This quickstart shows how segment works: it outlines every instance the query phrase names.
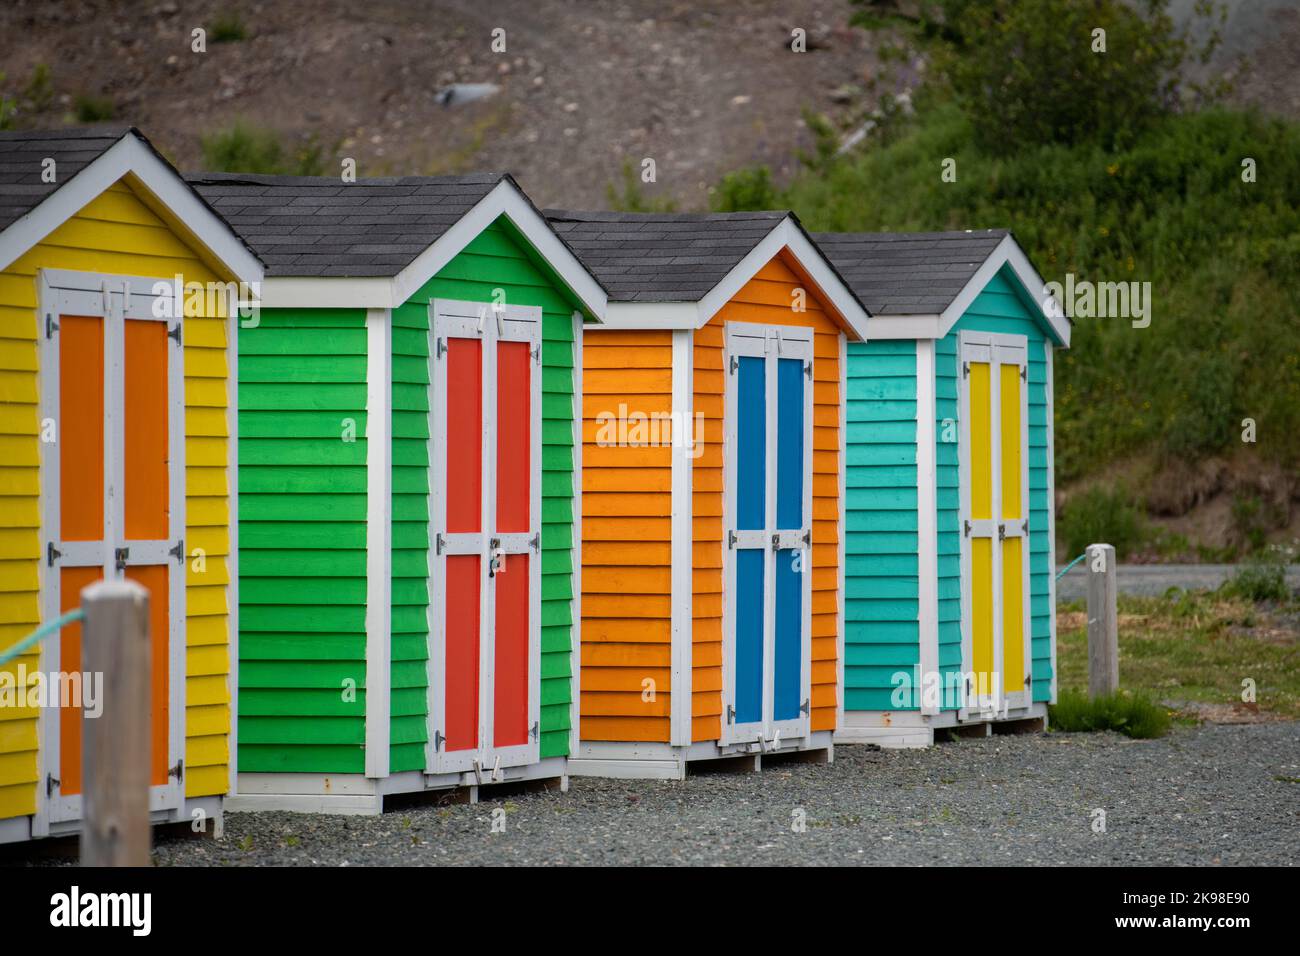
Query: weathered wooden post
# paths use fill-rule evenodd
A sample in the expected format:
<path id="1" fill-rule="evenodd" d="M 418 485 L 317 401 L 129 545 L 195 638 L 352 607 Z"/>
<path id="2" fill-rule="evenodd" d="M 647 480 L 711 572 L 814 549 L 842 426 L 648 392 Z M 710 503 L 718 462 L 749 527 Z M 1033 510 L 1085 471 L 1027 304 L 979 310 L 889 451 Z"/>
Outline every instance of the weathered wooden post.
<path id="1" fill-rule="evenodd" d="M 148 866 L 151 842 L 148 792 L 150 784 L 151 647 L 149 629 L 149 595 L 145 588 L 130 580 L 100 581 L 91 584 L 80 593 L 86 616 L 83 629 L 83 662 L 87 675 L 102 675 L 100 689 L 103 710 L 98 718 L 83 718 L 83 815 L 80 850 L 82 866 Z"/>
<path id="2" fill-rule="evenodd" d="M 1087 550 L 1088 580 L 1087 592 L 1089 683 L 1089 698 L 1113 693 L 1119 689 L 1117 602 L 1117 571 L 1114 547 L 1108 544 L 1091 544 Z"/>

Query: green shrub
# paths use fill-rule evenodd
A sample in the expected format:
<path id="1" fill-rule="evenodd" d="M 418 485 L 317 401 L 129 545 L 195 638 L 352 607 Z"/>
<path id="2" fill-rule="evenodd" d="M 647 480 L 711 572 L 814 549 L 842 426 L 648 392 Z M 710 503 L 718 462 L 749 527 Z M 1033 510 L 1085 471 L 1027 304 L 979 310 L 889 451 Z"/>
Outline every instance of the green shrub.
<path id="1" fill-rule="evenodd" d="M 1060 691 L 1057 704 L 1049 705 L 1049 726 L 1054 730 L 1064 732 L 1091 732 L 1111 730 L 1136 739 L 1151 739 L 1163 736 L 1167 733 L 1171 724 L 1170 711 L 1147 696 L 1123 691 L 1090 699 L 1085 693 L 1068 689 Z"/>
<path id="2" fill-rule="evenodd" d="M 81 94 L 74 99 L 74 114 L 78 122 L 85 124 L 104 122 L 113 118 L 115 112 L 115 108 L 111 97 L 88 94 Z"/>
<path id="3" fill-rule="evenodd" d="M 213 43 L 238 42 L 247 38 L 247 30 L 240 14 L 236 11 L 224 11 L 216 16 L 208 30 L 209 37 Z"/>
<path id="4" fill-rule="evenodd" d="M 1220 587 L 1219 591 L 1222 595 L 1255 602 L 1283 602 L 1290 599 L 1291 593 L 1286 581 L 1286 552 L 1279 548 L 1269 548 L 1251 555 L 1238 569 L 1233 576 Z"/>
<path id="5" fill-rule="evenodd" d="M 725 175 L 713 195 L 711 204 L 714 211 L 721 212 L 768 210 L 779 208 L 779 198 L 771 179 L 770 169 L 766 166 L 761 165 L 743 168 Z"/>
<path id="6" fill-rule="evenodd" d="M 272 130 L 252 126 L 242 121 L 236 121 L 230 128 L 200 140 L 206 170 L 217 172 L 237 172 L 259 174 L 324 175 L 326 171 L 325 151 L 314 135 L 301 147 L 288 156 L 278 133 Z"/>
<path id="7" fill-rule="evenodd" d="M 1057 521 L 1057 530 L 1069 559 L 1081 553 L 1092 543 L 1105 543 L 1114 545 L 1118 559 L 1122 560 L 1131 553 L 1147 544 L 1150 537 L 1142 505 L 1122 488 L 1109 489 L 1097 486 L 1071 497 L 1060 510 Z"/>
<path id="8" fill-rule="evenodd" d="M 621 171 L 622 185 L 621 190 L 611 183 L 606 186 L 607 202 L 612 210 L 638 213 L 671 212 L 675 210 L 675 204 L 672 200 L 648 197 L 645 193 L 639 173 L 630 160 L 624 160 Z"/>

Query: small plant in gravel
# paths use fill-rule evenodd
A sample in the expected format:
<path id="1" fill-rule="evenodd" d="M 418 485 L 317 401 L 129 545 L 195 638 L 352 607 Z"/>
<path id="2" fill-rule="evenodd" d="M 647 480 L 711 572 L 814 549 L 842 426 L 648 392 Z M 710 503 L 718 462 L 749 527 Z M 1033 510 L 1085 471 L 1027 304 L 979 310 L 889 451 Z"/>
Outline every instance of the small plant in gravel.
<path id="1" fill-rule="evenodd" d="M 251 835 L 246 835 L 241 838 L 238 845 L 243 852 L 250 852 L 253 848 L 253 840 Z"/>
<path id="2" fill-rule="evenodd" d="M 113 100 L 109 97 L 83 94 L 75 98 L 73 106 L 76 119 L 79 123 L 90 124 L 104 122 L 113 118 L 115 111 Z"/>
<path id="3" fill-rule="evenodd" d="M 285 843 L 286 847 L 297 847 L 300 843 L 300 839 L 296 836 L 291 835 L 286 838 Z"/>
<path id="4" fill-rule="evenodd" d="M 1146 695 L 1123 691 L 1091 699 L 1084 693 L 1072 690 L 1062 690 L 1056 704 L 1049 707 L 1049 725 L 1055 730 L 1065 732 L 1090 732 L 1112 730 L 1136 739 L 1150 739 L 1164 736 L 1171 726 L 1171 713 Z"/>

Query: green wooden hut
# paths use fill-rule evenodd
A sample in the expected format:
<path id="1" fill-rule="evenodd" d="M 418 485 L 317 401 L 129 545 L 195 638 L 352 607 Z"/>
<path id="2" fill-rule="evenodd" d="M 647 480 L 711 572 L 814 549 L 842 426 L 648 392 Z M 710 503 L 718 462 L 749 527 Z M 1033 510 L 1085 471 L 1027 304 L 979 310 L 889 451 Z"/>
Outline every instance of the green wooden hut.
<path id="1" fill-rule="evenodd" d="M 1009 721 L 1045 722 L 1047 704 L 1055 700 L 1057 674 L 1054 573 L 1053 362 L 1055 350 L 1069 346 L 1070 326 L 1015 238 L 1005 230 L 942 233 L 820 234 L 814 238 L 871 312 L 869 341 L 847 345 L 846 531 L 843 708 L 835 741 L 921 747 L 933 741 L 935 729 Z"/>
<path id="2" fill-rule="evenodd" d="M 197 174 L 189 182 L 267 264 L 258 314 L 242 323 L 238 336 L 238 468 L 237 575 L 237 734 L 230 808 L 379 813 L 387 795 L 536 778 L 566 778 L 566 758 L 574 745 L 577 648 L 575 393 L 582 322 L 602 316 L 606 295 L 508 176 L 407 177 L 346 182 L 324 178 Z"/>

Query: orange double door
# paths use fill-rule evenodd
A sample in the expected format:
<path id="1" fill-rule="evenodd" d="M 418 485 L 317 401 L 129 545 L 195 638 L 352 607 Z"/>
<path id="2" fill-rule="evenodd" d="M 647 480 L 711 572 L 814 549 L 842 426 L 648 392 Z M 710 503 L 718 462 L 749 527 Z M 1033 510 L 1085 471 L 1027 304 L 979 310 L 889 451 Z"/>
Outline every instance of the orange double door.
<path id="1" fill-rule="evenodd" d="M 98 579 L 132 579 L 149 590 L 151 650 L 151 811 L 179 809 L 182 800 L 184 715 L 184 470 L 183 373 L 180 318 L 154 315 L 153 279 L 46 272 L 41 287 L 40 370 L 43 616 L 47 621 L 80 605 L 80 590 Z M 42 775 L 37 814 L 46 825 L 81 818 L 83 721 L 97 718 L 105 705 L 102 675 L 86 673 L 82 665 L 83 627 L 74 623 L 44 645 L 41 666 L 51 697 L 42 724 Z"/>

